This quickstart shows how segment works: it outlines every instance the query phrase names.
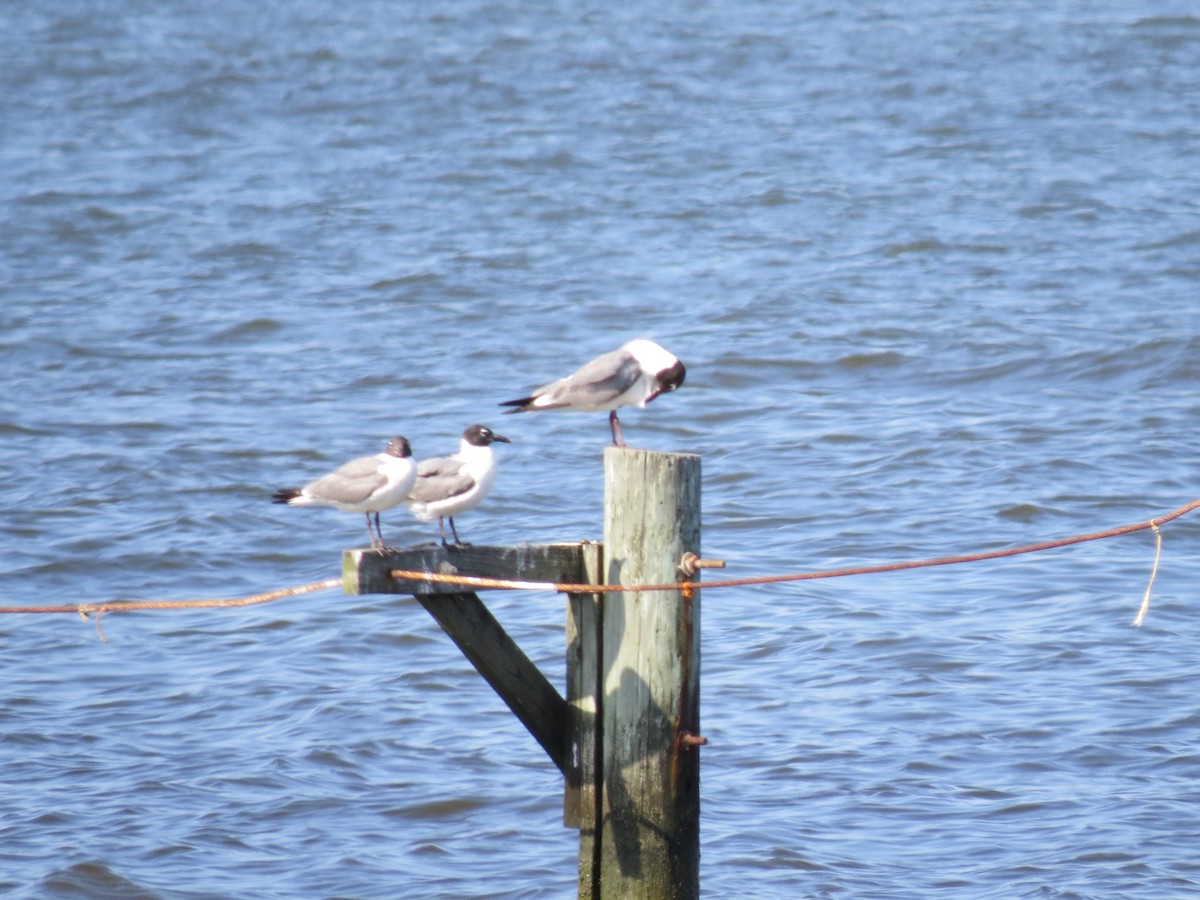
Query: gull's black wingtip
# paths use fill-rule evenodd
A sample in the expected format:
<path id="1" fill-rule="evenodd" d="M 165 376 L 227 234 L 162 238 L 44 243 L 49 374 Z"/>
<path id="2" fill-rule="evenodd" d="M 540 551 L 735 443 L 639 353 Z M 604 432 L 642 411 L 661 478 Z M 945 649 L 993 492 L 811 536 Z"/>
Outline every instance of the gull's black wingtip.
<path id="1" fill-rule="evenodd" d="M 504 414 L 510 414 L 522 412 L 529 409 L 535 397 L 526 397 L 519 399 L 501 402 L 497 405 L 514 408 L 505 410 Z"/>

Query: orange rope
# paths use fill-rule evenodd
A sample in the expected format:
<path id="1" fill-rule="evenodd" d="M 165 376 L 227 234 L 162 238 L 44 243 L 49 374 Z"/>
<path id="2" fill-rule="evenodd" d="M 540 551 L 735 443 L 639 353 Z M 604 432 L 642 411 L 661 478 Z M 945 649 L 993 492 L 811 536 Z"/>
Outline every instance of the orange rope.
<path id="1" fill-rule="evenodd" d="M 242 607 L 265 603 L 283 598 L 342 586 L 342 578 L 335 578 L 234 599 L 159 601 L 146 600 L 118 601 L 51 606 L 0 607 L 0 614 L 9 613 L 78 613 L 86 618 L 88 615 L 115 611 L 206 608 L 221 607 Z"/>
<path id="2" fill-rule="evenodd" d="M 592 593 L 688 590 L 760 585 L 899 571 L 996 559 L 1037 552 L 1123 535 L 1149 529 L 1157 530 L 1160 525 L 1200 508 L 1199 498 L 1162 516 L 1143 522 L 1120 526 L 1102 531 L 1007 549 L 921 560 L 791 574 L 715 580 L 702 583 L 693 581 L 635 585 L 604 585 L 577 583 L 532 582 L 434 573 L 412 570 L 392 570 L 391 575 L 397 579 L 485 588 L 552 591 L 562 593 Z"/>
<path id="3" fill-rule="evenodd" d="M 989 560 L 1031 553 L 1153 529 L 1200 508 L 1199 498 L 1166 514 L 1147 521 L 1116 527 L 1102 531 L 1007 549 L 921 560 L 802 573 L 716 580 L 705 582 L 691 581 L 635 585 L 609 585 L 520 581 L 397 569 L 390 572 L 394 579 L 406 581 L 421 581 L 470 587 L 579 593 L 635 592 L 707 589 L 792 582 L 888 572 Z M 341 577 L 233 599 L 163 601 L 139 600 L 48 606 L 0 606 L 0 614 L 51 613 L 77 613 L 85 617 L 116 611 L 244 607 L 342 586 Z"/>

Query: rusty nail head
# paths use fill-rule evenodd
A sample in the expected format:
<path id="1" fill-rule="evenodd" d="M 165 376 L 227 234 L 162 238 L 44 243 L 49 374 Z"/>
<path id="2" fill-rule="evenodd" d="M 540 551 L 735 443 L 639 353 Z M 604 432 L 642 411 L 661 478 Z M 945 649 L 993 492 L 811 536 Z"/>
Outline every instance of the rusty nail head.
<path id="1" fill-rule="evenodd" d="M 696 748 L 707 744 L 709 740 L 705 737 L 692 734 L 690 731 L 684 730 L 679 733 L 678 738 L 678 742 L 681 749 L 688 750 Z"/>

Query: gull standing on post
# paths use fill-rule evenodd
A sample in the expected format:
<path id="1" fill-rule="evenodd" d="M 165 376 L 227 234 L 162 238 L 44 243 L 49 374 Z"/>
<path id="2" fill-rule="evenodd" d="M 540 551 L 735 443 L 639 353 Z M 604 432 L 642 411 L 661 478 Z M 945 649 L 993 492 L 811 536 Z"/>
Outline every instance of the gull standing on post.
<path id="1" fill-rule="evenodd" d="M 592 360 L 570 375 L 535 390 L 530 396 L 500 403 L 515 408 L 505 411 L 509 413 L 557 409 L 567 409 L 587 412 L 608 411 L 613 445 L 626 446 L 617 413 L 618 407 L 631 406 L 643 408 L 660 394 L 673 391 L 683 384 L 686 373 L 685 367 L 675 356 L 653 341 L 638 338 Z"/>
<path id="2" fill-rule="evenodd" d="M 373 548 L 382 551 L 387 549 L 380 528 L 379 513 L 404 502 L 417 477 L 417 469 L 408 440 L 401 435 L 390 440 L 385 452 L 355 459 L 300 488 L 287 488 L 276 491 L 272 496 L 273 502 L 295 506 L 327 506 L 348 512 L 360 512 L 365 514 Z"/>
<path id="3" fill-rule="evenodd" d="M 488 495 L 499 468 L 491 446 L 494 442 L 511 443 L 510 439 L 495 433 L 485 425 L 475 423 L 463 432 L 459 451 L 452 455 L 422 460 L 418 465 L 415 483 L 409 491 L 407 502 L 414 516 L 423 521 L 438 519 L 442 545 L 450 547 L 446 540 L 443 520 L 448 518 L 454 538 L 454 546 L 462 546 L 453 521 L 455 516 L 474 508 Z"/>

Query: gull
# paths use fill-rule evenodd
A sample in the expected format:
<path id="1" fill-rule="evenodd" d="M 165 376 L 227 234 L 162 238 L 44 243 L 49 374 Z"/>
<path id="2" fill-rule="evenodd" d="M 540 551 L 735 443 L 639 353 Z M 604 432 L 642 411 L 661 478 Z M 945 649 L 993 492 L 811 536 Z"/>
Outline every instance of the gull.
<path id="1" fill-rule="evenodd" d="M 613 445 L 626 446 L 617 413 L 618 407 L 631 406 L 643 408 L 660 394 L 676 390 L 684 382 L 686 371 L 684 366 L 675 356 L 653 341 L 638 338 L 595 358 L 570 375 L 539 388 L 526 397 L 504 402 L 499 405 L 513 407 L 507 413 L 557 409 L 567 409 L 587 412 L 608 411 Z"/>
<path id="2" fill-rule="evenodd" d="M 442 545 L 447 546 L 443 520 L 448 518 L 456 546 L 462 546 L 454 524 L 454 517 L 475 507 L 488 495 L 499 468 L 491 446 L 494 442 L 511 443 L 510 439 L 495 433 L 485 425 L 475 423 L 463 432 L 458 453 L 426 459 L 418 463 L 416 479 L 408 494 L 407 503 L 414 516 L 423 521 L 438 519 Z"/>
<path id="3" fill-rule="evenodd" d="M 417 477 L 417 469 L 408 439 L 398 435 L 389 442 L 385 452 L 352 460 L 335 470 L 299 488 L 287 488 L 276 491 L 272 496 L 272 502 L 294 506 L 327 506 L 348 512 L 360 512 L 365 514 L 373 548 L 382 551 L 387 549 L 380 529 L 379 513 L 404 502 Z"/>

